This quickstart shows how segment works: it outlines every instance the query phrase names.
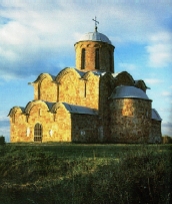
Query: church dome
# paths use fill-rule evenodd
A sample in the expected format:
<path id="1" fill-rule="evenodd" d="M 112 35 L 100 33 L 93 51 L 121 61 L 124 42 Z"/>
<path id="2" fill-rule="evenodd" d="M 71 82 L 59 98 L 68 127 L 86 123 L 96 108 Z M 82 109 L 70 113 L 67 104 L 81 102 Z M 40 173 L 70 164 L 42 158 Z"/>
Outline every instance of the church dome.
<path id="1" fill-rule="evenodd" d="M 82 36 L 81 37 L 79 40 L 80 41 L 96 41 L 105 42 L 109 44 L 111 44 L 111 42 L 107 36 L 103 34 L 98 32 L 99 31 L 94 31 L 96 32 L 91 32 L 87 33 Z"/>
<path id="2" fill-rule="evenodd" d="M 114 99 L 129 98 L 135 98 L 139 99 L 150 100 L 144 91 L 139 88 L 137 88 L 133 86 L 126 86 L 120 85 L 122 86 L 117 86 L 112 93 L 111 97 L 110 98 Z"/>
<path id="3" fill-rule="evenodd" d="M 97 31 L 97 27 L 95 25 L 95 31 L 93 32 L 89 32 L 81 36 L 78 41 L 74 44 L 76 56 L 76 67 L 78 70 L 85 71 L 95 71 L 100 70 L 101 72 L 104 71 L 108 71 L 114 73 L 114 51 L 115 47 L 111 44 L 111 42 L 107 36 Z"/>

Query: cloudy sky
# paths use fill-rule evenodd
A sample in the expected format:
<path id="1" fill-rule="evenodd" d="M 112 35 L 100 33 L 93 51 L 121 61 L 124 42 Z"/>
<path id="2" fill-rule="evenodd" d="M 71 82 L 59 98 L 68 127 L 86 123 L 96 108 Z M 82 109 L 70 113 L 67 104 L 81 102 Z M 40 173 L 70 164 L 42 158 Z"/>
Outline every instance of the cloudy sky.
<path id="1" fill-rule="evenodd" d="M 94 31 L 94 23 L 92 20 L 96 15 L 99 22 L 98 27 L 98 31 L 108 36 L 115 48 L 115 72 L 127 71 L 132 75 L 135 80 L 142 78 L 150 89 L 147 92 L 148 97 L 153 100 L 152 107 L 158 111 L 162 119 L 162 133 L 167 134 L 172 136 L 172 0 L 79 0 L 0 0 L 0 102 L 0 135 L 4 135 L 9 142 L 9 119 L 7 116 L 10 109 L 14 106 L 20 106 L 25 107 L 28 102 L 33 99 L 33 87 L 28 85 L 28 82 L 34 81 L 40 73 L 44 72 L 57 75 L 60 70 L 66 67 L 75 67 L 75 58 L 74 43 L 85 33 Z"/>

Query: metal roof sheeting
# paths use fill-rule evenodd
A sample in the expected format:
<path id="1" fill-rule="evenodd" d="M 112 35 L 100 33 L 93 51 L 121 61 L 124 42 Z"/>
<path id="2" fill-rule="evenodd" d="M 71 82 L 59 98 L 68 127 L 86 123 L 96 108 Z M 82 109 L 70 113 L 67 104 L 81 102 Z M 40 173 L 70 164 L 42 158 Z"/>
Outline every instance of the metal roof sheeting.
<path id="1" fill-rule="evenodd" d="M 90 32 L 83 35 L 79 40 L 80 41 L 88 41 L 86 40 L 93 41 L 100 41 L 105 42 L 109 44 L 111 44 L 111 42 L 107 36 L 101 33 L 94 31 L 96 32 Z"/>
<path id="2" fill-rule="evenodd" d="M 75 68 L 73 69 L 82 77 L 80 78 L 85 78 L 83 77 L 89 73 L 92 73 L 97 76 L 100 76 L 105 74 L 107 72 L 105 72 L 101 70 L 91 71 L 86 71 L 88 72 L 81 71 Z"/>
<path id="3" fill-rule="evenodd" d="M 112 93 L 110 97 L 110 98 L 114 99 L 127 98 L 135 98 L 139 99 L 150 100 L 144 91 L 140 89 L 133 86 L 126 86 L 120 85 L 122 86 L 117 86 Z"/>
<path id="4" fill-rule="evenodd" d="M 98 111 L 97 110 L 82 106 L 73 105 L 63 102 L 63 104 L 67 110 L 71 113 L 82 114 L 94 115 L 98 115 Z"/>
<path id="5" fill-rule="evenodd" d="M 160 116 L 156 110 L 154 109 L 152 109 L 152 119 L 159 121 L 163 121 L 162 120 Z"/>

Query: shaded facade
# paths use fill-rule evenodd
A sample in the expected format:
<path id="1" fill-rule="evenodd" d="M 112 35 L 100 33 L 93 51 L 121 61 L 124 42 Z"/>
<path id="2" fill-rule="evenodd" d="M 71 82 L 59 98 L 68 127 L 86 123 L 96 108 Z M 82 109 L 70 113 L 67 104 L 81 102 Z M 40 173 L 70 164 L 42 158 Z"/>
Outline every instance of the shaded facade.
<path id="1" fill-rule="evenodd" d="M 83 35 L 79 41 L 75 43 L 76 61 L 76 68 L 72 68 L 68 67 L 59 72 L 56 76 L 46 73 L 40 74 L 36 80 L 30 84 L 34 89 L 34 100 L 29 102 L 25 107 L 14 107 L 9 111 L 10 125 L 11 142 L 47 142 L 51 141 L 68 142 L 102 142 L 125 143 L 161 143 L 161 118 L 155 109 L 152 109 L 152 102 L 146 94 L 147 87 L 143 80 L 134 80 L 132 76 L 127 72 L 115 73 L 114 64 L 114 47 L 108 37 L 96 30 Z"/>

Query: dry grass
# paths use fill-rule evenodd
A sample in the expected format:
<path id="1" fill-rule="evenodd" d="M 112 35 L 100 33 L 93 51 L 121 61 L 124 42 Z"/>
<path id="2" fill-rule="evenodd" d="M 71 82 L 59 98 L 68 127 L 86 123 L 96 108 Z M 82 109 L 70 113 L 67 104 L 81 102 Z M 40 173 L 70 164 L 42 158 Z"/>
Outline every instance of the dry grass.
<path id="1" fill-rule="evenodd" d="M 172 201 L 171 196 L 172 189 L 171 184 L 171 174 L 172 170 L 171 163 L 171 155 L 172 145 L 118 145 L 112 144 L 108 145 L 82 144 L 68 144 L 50 143 L 48 144 L 10 144 L 0 147 L 0 203 L 10 204 L 29 203 L 42 204 L 47 203 L 51 204 L 60 203 L 100 203 L 104 204 L 115 203 L 119 204 L 134 203 L 146 203 L 167 204 Z"/>

